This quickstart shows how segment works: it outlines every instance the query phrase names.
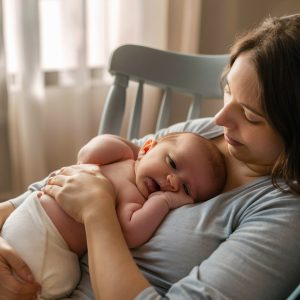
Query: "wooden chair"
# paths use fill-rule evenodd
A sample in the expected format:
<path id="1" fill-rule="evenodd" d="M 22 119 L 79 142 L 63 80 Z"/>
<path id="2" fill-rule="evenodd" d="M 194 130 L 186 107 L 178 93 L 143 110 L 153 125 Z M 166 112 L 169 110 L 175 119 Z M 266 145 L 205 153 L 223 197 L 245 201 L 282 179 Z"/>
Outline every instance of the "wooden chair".
<path id="1" fill-rule="evenodd" d="M 140 119 L 143 101 L 143 89 L 145 84 L 155 86 L 163 89 L 164 93 L 156 125 L 156 130 L 160 129 L 169 125 L 168 122 L 171 106 L 171 99 L 172 91 L 176 91 L 193 96 L 193 100 L 189 108 L 187 119 L 197 118 L 199 113 L 200 102 L 204 99 L 212 98 L 217 99 L 222 97 L 222 91 L 220 85 L 220 75 L 228 60 L 228 55 L 196 55 L 177 53 L 155 49 L 137 45 L 123 45 L 115 50 L 112 55 L 110 63 L 109 71 L 114 77 L 114 82 L 106 98 L 100 124 L 99 134 L 108 133 L 119 134 L 125 109 L 126 97 L 126 90 L 130 80 L 138 82 L 137 95 L 130 119 L 127 136 L 128 139 L 137 138 L 140 126 Z"/>

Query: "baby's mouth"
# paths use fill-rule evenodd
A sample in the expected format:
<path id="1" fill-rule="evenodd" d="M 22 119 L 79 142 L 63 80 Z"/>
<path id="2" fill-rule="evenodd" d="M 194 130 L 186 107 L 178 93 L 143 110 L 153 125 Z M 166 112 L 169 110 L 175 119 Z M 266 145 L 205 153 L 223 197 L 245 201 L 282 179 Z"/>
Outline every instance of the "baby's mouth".
<path id="1" fill-rule="evenodd" d="M 147 177 L 145 181 L 149 194 L 149 195 L 155 192 L 160 191 L 160 185 L 153 179 L 149 177 Z"/>

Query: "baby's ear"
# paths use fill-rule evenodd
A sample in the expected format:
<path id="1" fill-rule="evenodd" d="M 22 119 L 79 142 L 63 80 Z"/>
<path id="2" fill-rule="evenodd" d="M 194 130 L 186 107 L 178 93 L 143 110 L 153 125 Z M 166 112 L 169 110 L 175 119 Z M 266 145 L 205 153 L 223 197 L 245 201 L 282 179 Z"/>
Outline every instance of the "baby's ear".
<path id="1" fill-rule="evenodd" d="M 144 155 L 157 144 L 157 141 L 155 139 L 151 138 L 149 138 L 140 149 L 138 155 L 139 159 L 140 158 Z"/>

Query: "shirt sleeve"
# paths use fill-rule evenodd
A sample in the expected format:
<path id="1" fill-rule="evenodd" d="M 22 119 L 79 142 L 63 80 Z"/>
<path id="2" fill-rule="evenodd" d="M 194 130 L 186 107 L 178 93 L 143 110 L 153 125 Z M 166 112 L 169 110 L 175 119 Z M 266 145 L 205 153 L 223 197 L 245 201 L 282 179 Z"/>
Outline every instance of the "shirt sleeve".
<path id="1" fill-rule="evenodd" d="M 50 175 L 48 176 L 42 180 L 34 183 L 29 186 L 27 190 L 27 191 L 20 195 L 14 198 L 9 200 L 15 208 L 19 206 L 25 199 L 33 193 L 33 192 L 38 191 L 46 184 L 46 182 Z"/>
<path id="2" fill-rule="evenodd" d="M 286 299 L 297 285 L 300 277 L 300 262 L 299 258 L 300 248 L 300 239 L 298 238 L 300 226 L 300 209 L 299 200 L 292 197 L 282 197 L 269 202 L 261 201 L 259 205 L 251 206 L 244 212 L 234 231 L 218 247 L 210 256 L 199 265 L 194 267 L 187 276 L 172 285 L 165 295 L 161 295 L 152 287 L 146 289 L 139 294 L 135 300 L 145 300 L 168 299 L 172 300 L 187 299 L 193 300 L 210 299 L 241 299 L 245 300 L 256 299 Z"/>

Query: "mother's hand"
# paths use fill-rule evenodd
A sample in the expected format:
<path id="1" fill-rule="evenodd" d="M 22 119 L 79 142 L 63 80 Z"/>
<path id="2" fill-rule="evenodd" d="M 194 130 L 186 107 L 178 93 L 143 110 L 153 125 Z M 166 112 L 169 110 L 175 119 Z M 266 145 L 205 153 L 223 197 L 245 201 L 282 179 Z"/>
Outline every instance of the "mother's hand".
<path id="1" fill-rule="evenodd" d="M 39 291 L 39 285 L 35 282 L 29 269 L 27 266 L 17 254 L 8 244 L 4 239 L 0 237 L 0 300 L 11 300 L 18 299 L 27 300 L 36 299 L 37 292 Z"/>
<path id="2" fill-rule="evenodd" d="M 97 165 L 88 165 L 82 164 L 62 168 L 58 174 L 49 179 L 47 185 L 43 188 L 43 192 L 54 198 L 65 211 L 78 222 L 84 223 L 85 217 L 89 215 L 90 213 L 101 212 L 105 213 L 106 209 L 105 206 L 110 205 L 115 206 L 115 193 L 112 184 L 101 174 L 100 169 Z"/>

